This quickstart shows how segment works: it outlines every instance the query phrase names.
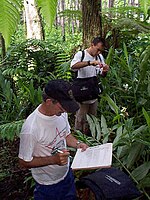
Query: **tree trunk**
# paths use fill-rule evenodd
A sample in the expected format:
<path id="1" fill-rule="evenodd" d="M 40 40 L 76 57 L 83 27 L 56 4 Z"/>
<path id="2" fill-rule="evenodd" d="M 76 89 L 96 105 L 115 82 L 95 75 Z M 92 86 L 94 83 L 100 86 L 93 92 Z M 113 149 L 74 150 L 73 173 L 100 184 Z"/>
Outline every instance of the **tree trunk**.
<path id="1" fill-rule="evenodd" d="M 83 46 L 85 47 L 89 46 L 90 43 L 93 38 L 98 36 L 102 36 L 102 29 L 101 12 L 101 0 L 82 0 L 82 15 L 83 33 Z"/>
<path id="2" fill-rule="evenodd" d="M 31 38 L 34 39 L 38 39 L 42 40 L 44 37 L 42 26 L 41 19 L 36 6 L 35 1 L 36 0 L 24 0 L 25 16 L 26 27 L 27 33 L 27 39 Z"/>
<path id="3" fill-rule="evenodd" d="M 65 19 L 63 15 L 62 20 L 62 40 L 65 41 Z M 65 9 L 65 1 L 63 0 L 61 0 L 61 10 L 64 11 Z"/>
<path id="4" fill-rule="evenodd" d="M 113 7 L 114 5 L 115 0 L 109 0 L 109 8 Z"/>

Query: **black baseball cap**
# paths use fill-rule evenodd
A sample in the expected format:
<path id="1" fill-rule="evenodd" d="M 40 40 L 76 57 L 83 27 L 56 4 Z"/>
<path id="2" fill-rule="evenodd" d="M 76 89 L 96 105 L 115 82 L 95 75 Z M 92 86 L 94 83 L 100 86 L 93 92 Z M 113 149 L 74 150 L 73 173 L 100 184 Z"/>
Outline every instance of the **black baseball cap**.
<path id="1" fill-rule="evenodd" d="M 58 101 L 65 110 L 69 113 L 74 113 L 79 109 L 79 105 L 78 104 L 75 100 L 73 96 L 73 94 L 71 88 L 71 84 L 67 81 L 61 79 L 58 79 L 54 80 L 50 80 L 46 85 L 44 89 L 44 92 L 50 97 Z"/>

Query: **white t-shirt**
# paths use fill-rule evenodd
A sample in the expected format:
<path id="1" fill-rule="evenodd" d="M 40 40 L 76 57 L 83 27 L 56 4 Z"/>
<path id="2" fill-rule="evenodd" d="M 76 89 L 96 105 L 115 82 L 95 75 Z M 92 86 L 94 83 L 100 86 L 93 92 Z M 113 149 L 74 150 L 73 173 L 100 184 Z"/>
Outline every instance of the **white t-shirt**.
<path id="1" fill-rule="evenodd" d="M 77 78 L 85 78 L 90 77 L 97 76 L 98 73 L 101 73 L 101 69 L 95 66 L 89 65 L 91 66 L 87 66 L 73 71 L 78 71 L 78 75 Z M 77 62 L 81 62 L 82 52 L 83 51 L 80 51 L 76 53 L 72 61 L 71 62 L 71 67 L 77 63 Z M 84 50 L 85 54 L 85 55 L 83 59 L 83 61 L 92 61 L 96 60 L 96 57 L 91 56 L 87 51 L 88 50 Z M 103 63 L 101 64 L 105 64 L 104 59 L 102 55 L 103 54 L 99 54 L 101 59 L 100 61 L 98 56 L 97 55 L 97 60 L 101 62 Z"/>
<path id="2" fill-rule="evenodd" d="M 44 115 L 38 111 L 39 106 L 31 115 L 30 113 L 29 117 L 26 120 L 22 128 L 20 136 L 20 140 L 19 157 L 20 158 L 26 161 L 31 161 L 35 155 L 37 157 L 51 156 L 51 152 L 56 148 L 62 149 L 66 148 L 66 139 L 65 141 L 66 136 L 70 134 L 70 126 L 68 121 L 68 117 L 67 113 L 60 114 L 62 115 L 60 116 L 48 116 Z M 68 160 L 68 164 L 64 166 L 54 165 L 50 165 L 42 167 L 32 168 L 31 170 L 33 178 L 39 183 L 45 185 L 49 185 L 57 183 L 65 178 L 69 168 L 69 158 Z"/>

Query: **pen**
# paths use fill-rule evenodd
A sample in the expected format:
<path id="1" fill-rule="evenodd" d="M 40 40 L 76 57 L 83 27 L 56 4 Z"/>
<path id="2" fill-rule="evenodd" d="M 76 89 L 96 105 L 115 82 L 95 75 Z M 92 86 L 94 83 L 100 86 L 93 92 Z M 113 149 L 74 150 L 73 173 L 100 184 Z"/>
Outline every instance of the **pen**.
<path id="1" fill-rule="evenodd" d="M 64 153 L 64 152 L 58 149 L 55 151 L 59 153 Z M 72 156 L 70 156 L 68 157 L 72 159 Z"/>

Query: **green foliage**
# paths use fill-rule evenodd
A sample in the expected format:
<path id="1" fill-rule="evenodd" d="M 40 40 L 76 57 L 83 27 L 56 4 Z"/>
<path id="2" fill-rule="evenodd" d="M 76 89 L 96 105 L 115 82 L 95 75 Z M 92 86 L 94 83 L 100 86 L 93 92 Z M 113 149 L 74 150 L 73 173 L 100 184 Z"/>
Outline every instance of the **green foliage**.
<path id="1" fill-rule="evenodd" d="M 142 110 L 142 111 L 147 123 L 147 124 L 150 129 L 150 116 L 143 107 Z"/>
<path id="2" fill-rule="evenodd" d="M 76 19 L 81 21 L 82 17 L 82 14 L 80 10 L 75 10 L 65 9 L 65 10 L 58 13 L 60 17 L 64 17 L 65 18 L 68 20 L 73 19 L 71 20 Z"/>
<path id="3" fill-rule="evenodd" d="M 150 33 L 150 29 L 149 24 L 145 22 L 146 23 L 142 23 L 139 21 L 137 21 L 133 19 L 126 18 L 122 18 L 118 20 L 118 22 L 114 27 L 119 30 L 120 29 L 126 28 L 127 29 L 132 33 L 136 34 L 141 33 Z"/>
<path id="4" fill-rule="evenodd" d="M 135 40 L 137 41 L 137 37 L 144 33 L 148 35 L 147 36 L 148 38 L 150 34 L 149 17 L 149 8 L 150 2 L 149 0 L 143 1 L 145 0 L 140 0 L 139 2 L 140 6 L 129 6 L 124 4 L 128 4 L 128 3 L 124 1 L 116 2 L 115 6 L 114 7 L 106 9 L 106 8 L 102 10 L 103 17 L 102 20 L 104 29 L 104 33 L 103 34 L 107 40 L 110 46 L 112 46 L 112 45 L 116 48 L 120 47 L 123 43 L 123 42 L 129 45 L 133 44 L 134 39 Z M 131 48 L 133 48 L 132 45 Z"/>
<path id="5" fill-rule="evenodd" d="M 1 0 L 0 3 L 0 34 L 1 32 L 5 40 L 6 46 L 7 48 L 10 43 L 11 36 L 13 35 L 15 31 L 20 20 L 20 15 L 22 4 L 23 3 L 19 0 L 10 0 L 12 1 L 5 0 Z"/>
<path id="6" fill-rule="evenodd" d="M 149 13 L 148 14 L 150 7 L 149 9 L 150 1 L 150 0 L 141 0 L 139 1 L 141 9 L 144 13 L 145 16 L 149 14 Z M 147 18 L 147 17 L 146 16 L 146 18 Z M 150 15 L 149 15 L 149 16 L 150 16 Z"/>
<path id="7" fill-rule="evenodd" d="M 143 187 L 150 187 L 150 185 L 146 178 L 150 176 L 149 170 L 150 168 L 149 156 L 150 148 L 150 130 L 147 125 L 140 126 L 136 129 L 133 124 L 133 119 L 131 118 L 126 119 L 125 116 L 120 114 L 122 118 L 121 122 L 118 124 L 113 125 L 113 124 L 109 127 L 104 116 L 101 114 L 101 120 L 91 115 L 88 115 L 87 118 L 89 125 L 91 131 L 92 137 L 88 137 L 82 134 L 81 132 L 77 131 L 76 134 L 77 137 L 91 146 L 94 146 L 102 143 L 113 142 L 113 166 L 119 167 L 126 170 L 133 180 L 137 183 L 139 188 L 143 189 Z M 144 194 L 150 198 L 147 193 L 143 190 Z M 117 105 L 114 106 L 117 107 Z"/>
<path id="8" fill-rule="evenodd" d="M 5 139 L 7 139 L 9 141 L 14 141 L 15 136 L 19 136 L 21 129 L 21 128 L 23 124 L 24 120 L 18 120 L 20 121 L 15 121 L 8 123 L 0 125 L 0 138 Z"/>
<path id="9" fill-rule="evenodd" d="M 52 46 L 47 44 L 46 42 L 38 40 L 27 40 L 17 45 L 11 46 L 8 50 L 5 60 L 4 59 L 2 63 L 3 69 L 3 73 L 5 76 L 7 75 L 18 80 L 23 77 L 26 80 L 31 80 L 31 79 L 35 80 L 39 83 L 41 83 L 50 77 L 54 77 L 52 73 L 54 69 L 54 65 L 56 57 L 56 49 Z"/>
<path id="10" fill-rule="evenodd" d="M 83 134 L 79 132 L 76 133 L 79 138 L 91 146 L 103 143 L 113 142 L 113 166 L 126 170 L 133 180 L 137 183 L 139 188 L 143 191 L 146 197 L 150 198 L 145 189 L 150 187 L 150 175 L 149 171 L 150 167 L 149 157 L 150 153 L 150 130 L 149 125 L 150 121 L 149 110 L 150 106 L 149 83 L 150 70 L 149 66 L 150 62 L 148 50 L 150 46 L 144 43 L 144 47 L 140 46 L 143 41 L 140 37 L 133 49 L 130 44 L 126 45 L 124 42 L 122 49 L 112 50 L 111 48 L 110 70 L 106 78 L 101 80 L 105 91 L 100 95 L 98 111 L 98 117 L 91 116 L 87 116 L 88 123 L 91 131 L 92 137 L 83 136 Z M 110 53 L 108 55 L 110 59 Z"/>
<path id="11" fill-rule="evenodd" d="M 108 42 L 112 40 L 113 32 L 117 30 L 118 35 L 114 35 L 118 40 L 118 48 L 110 47 L 106 61 L 110 66 L 110 70 L 106 78 L 100 78 L 105 91 L 99 97 L 98 118 L 91 115 L 87 116 L 92 135 L 92 137 L 88 137 L 77 130 L 77 137 L 91 146 L 108 142 L 113 142 L 113 165 L 126 170 L 146 195 L 144 188 L 150 187 L 149 159 L 150 147 L 150 92 L 150 56 L 149 35 L 143 34 L 149 32 L 148 21 L 148 10 L 147 5 L 144 9 L 144 0 L 141 8 L 132 8 L 125 7 L 119 8 L 108 16 L 113 20 L 110 22 L 107 14 L 107 21 L 110 26 L 107 35 Z M 60 27 L 51 29 L 45 25 L 46 36 L 45 34 L 45 41 L 33 40 L 25 41 L 23 37 L 23 30 L 19 29 L 15 36 L 12 39 L 12 44 L 9 48 L 5 60 L 1 62 L 0 81 L 0 138 L 12 141 L 19 132 L 24 119 L 28 116 L 41 101 L 41 94 L 43 86 L 49 79 L 62 78 L 69 80 L 72 78 L 70 67 L 70 60 L 74 53 L 77 52 L 81 45 L 82 33 L 70 34 L 69 27 L 66 26 L 66 41 L 63 40 Z M 47 8 L 43 8 L 49 1 L 38 1 L 40 2 L 46 15 L 52 9 L 53 17 L 55 14 L 55 1 Z M 62 14 L 66 17 L 76 17 L 77 13 L 66 11 Z M 4 24 L 0 20 L 0 31 Z M 0 177 L 7 175 L 0 172 Z M 4 3 L 3 0 L 0 4 Z"/>
<path id="12" fill-rule="evenodd" d="M 0 33 L 2 33 L 6 43 L 6 47 L 8 47 L 10 43 L 11 38 L 14 33 L 15 32 L 20 21 L 22 8 L 23 8 L 23 1 L 17 0 L 9 0 L 11 1 L 5 0 L 1 0 L 0 3 Z M 48 0 L 42 1 L 44 0 L 37 0 L 37 4 L 40 9 L 41 12 L 43 17 L 44 17 L 45 21 L 50 28 L 50 29 L 52 28 L 52 24 L 54 20 L 56 14 L 57 4 L 57 0 L 52 0 L 51 2 Z"/>
<path id="13" fill-rule="evenodd" d="M 53 0 L 49 1 L 50 0 L 43 0 L 45 1 L 41 0 L 37 0 L 37 4 L 40 9 L 40 13 L 41 11 L 43 18 L 44 16 L 45 21 L 50 28 L 51 30 L 53 22 L 56 14 L 57 6 L 57 2 L 58 2 L 57 0 Z"/>

